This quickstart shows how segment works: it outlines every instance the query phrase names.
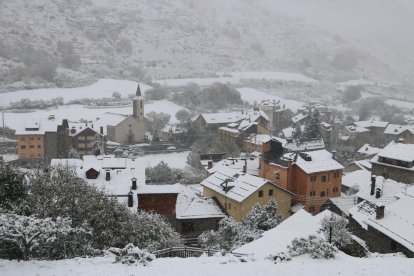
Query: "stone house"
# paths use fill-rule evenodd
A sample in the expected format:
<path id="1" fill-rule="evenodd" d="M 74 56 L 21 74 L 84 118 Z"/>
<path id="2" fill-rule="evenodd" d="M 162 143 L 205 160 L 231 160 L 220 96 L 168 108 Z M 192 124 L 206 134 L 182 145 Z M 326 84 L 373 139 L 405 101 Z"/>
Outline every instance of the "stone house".
<path id="1" fill-rule="evenodd" d="M 379 202 L 375 204 L 368 201 L 364 201 L 350 209 L 350 229 L 352 233 L 365 241 L 370 251 L 382 253 L 392 253 L 401 252 L 410 257 L 414 257 L 414 216 L 412 216 L 412 211 L 414 207 L 414 197 L 411 195 L 402 195 L 401 198 L 390 204 L 385 206 Z"/>
<path id="2" fill-rule="evenodd" d="M 236 220 L 241 221 L 246 218 L 253 206 L 257 203 L 263 206 L 273 199 L 278 202 L 278 211 L 284 218 L 288 218 L 291 205 L 291 201 L 292 193 L 266 179 L 244 173 L 236 169 L 226 168 L 222 168 L 213 174 L 200 183 L 203 188 L 203 196 L 206 197 L 214 198 L 225 212 Z"/>
<path id="3" fill-rule="evenodd" d="M 399 125 L 393 124 L 389 124 L 385 130 L 384 133 L 389 141 L 392 141 L 403 140 L 405 143 L 414 144 L 414 126 L 410 125 L 410 126 Z"/>
<path id="4" fill-rule="evenodd" d="M 391 142 L 373 158 L 371 159 L 372 167 L 372 174 L 374 175 L 381 176 L 392 179 L 396 181 L 409 184 L 414 183 L 414 144 L 407 144 L 400 142 Z"/>

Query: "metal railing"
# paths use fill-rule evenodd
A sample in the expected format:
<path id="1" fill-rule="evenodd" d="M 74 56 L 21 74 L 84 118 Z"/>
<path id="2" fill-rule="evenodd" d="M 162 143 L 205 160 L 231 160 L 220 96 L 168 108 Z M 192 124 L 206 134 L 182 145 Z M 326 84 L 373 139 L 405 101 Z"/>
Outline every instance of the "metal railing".
<path id="1" fill-rule="evenodd" d="M 216 253 L 220 253 L 224 255 L 226 254 L 230 254 L 236 257 L 244 257 L 248 255 L 244 254 L 241 254 L 229 252 L 224 252 L 219 250 L 207 249 L 198 248 L 194 247 L 189 247 L 186 246 L 182 247 L 173 247 L 160 250 L 153 252 L 153 253 L 157 258 L 176 257 L 184 258 L 193 257 L 199 257 L 204 254 L 205 254 L 210 257 L 211 256 L 215 255 Z"/>

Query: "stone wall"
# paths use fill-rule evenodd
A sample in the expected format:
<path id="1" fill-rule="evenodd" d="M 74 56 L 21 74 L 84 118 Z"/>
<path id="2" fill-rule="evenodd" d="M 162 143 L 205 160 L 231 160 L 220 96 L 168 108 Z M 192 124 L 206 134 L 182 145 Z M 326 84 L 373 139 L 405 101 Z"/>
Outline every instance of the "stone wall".
<path id="1" fill-rule="evenodd" d="M 414 170 L 412 170 L 401 168 L 398 167 L 385 165 L 377 163 L 373 163 L 372 166 L 372 175 L 383 176 L 390 179 L 400 182 L 409 184 L 414 183 Z"/>

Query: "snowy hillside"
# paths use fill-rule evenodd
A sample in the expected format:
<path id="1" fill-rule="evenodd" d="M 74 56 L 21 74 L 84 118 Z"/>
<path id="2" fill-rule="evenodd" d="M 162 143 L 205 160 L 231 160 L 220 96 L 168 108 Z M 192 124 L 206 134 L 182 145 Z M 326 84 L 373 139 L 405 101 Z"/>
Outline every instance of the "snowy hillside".
<path id="1" fill-rule="evenodd" d="M 0 32 L 2 36 L 0 43 L 0 92 L 29 87 L 57 85 L 62 86 L 78 86 L 85 83 L 90 83 L 99 78 L 119 78 L 135 80 L 146 78 L 162 79 L 189 76 L 211 76 L 217 72 L 266 70 L 300 72 L 317 79 L 347 79 L 364 77 L 368 70 L 371 78 L 397 79 L 393 68 L 379 58 L 371 55 L 369 50 L 343 38 L 333 31 L 325 31 L 320 26 L 304 23 L 303 14 L 290 14 L 286 5 L 276 5 L 271 1 L 212 0 L 208 1 L 194 0 L 167 1 L 159 0 L 86 1 L 78 0 L 37 0 L 31 1 L 18 0 L 14 1 L 0 1 Z M 48 71 L 42 72 L 43 81 L 32 71 L 38 70 L 31 65 L 37 62 L 42 66 L 55 65 L 59 68 L 55 75 Z M 356 61 L 352 64 L 341 64 L 343 56 Z M 315 7 L 327 5 L 322 1 L 314 1 Z M 41 61 L 34 60 L 33 56 L 40 56 Z"/>

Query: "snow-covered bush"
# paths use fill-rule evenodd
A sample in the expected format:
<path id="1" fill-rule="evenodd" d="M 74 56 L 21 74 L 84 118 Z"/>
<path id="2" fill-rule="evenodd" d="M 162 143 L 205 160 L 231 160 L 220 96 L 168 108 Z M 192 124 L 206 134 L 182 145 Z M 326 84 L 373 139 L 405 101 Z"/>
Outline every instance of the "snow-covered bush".
<path id="1" fill-rule="evenodd" d="M 207 248 L 218 249 L 222 249 L 228 251 L 234 250 L 242 245 L 252 241 L 260 237 L 260 232 L 253 230 L 239 222 L 235 221 L 232 217 L 222 218 L 219 223 L 219 227 L 217 231 L 210 231 L 204 232 L 198 237 L 199 242 L 203 247 Z"/>
<path id="2" fill-rule="evenodd" d="M 71 219 L 58 217 L 56 219 L 48 218 L 42 219 L 31 216 L 24 216 L 8 213 L 2 213 L 0 216 L 0 239 L 12 242 L 16 244 L 22 252 L 24 259 L 29 259 L 37 252 L 42 251 L 43 247 L 51 246 L 59 237 L 61 237 L 80 232 L 86 232 L 84 229 L 71 227 Z"/>
<path id="3" fill-rule="evenodd" d="M 352 235 L 347 228 L 348 220 L 344 217 L 332 213 L 330 217 L 326 216 L 321 220 L 321 227 L 319 231 L 321 233 L 323 233 L 327 241 L 339 247 L 344 247 L 352 242 Z"/>
<path id="4" fill-rule="evenodd" d="M 151 252 L 153 251 L 171 247 L 180 246 L 182 245 L 182 241 L 180 235 L 172 228 L 171 224 L 166 221 L 163 216 L 155 213 L 150 213 L 141 211 L 134 215 L 134 232 L 137 233 L 135 238 L 137 243 L 141 248 L 144 248 Z"/>
<path id="5" fill-rule="evenodd" d="M 267 258 L 268 259 L 276 263 L 282 263 L 280 262 L 290 261 L 292 257 L 291 256 L 288 252 L 279 252 L 278 254 L 272 255 Z"/>
<path id="6" fill-rule="evenodd" d="M 181 244 L 180 237 L 164 219 L 159 215 L 143 213 L 133 214 L 124 206 L 118 203 L 116 199 L 107 197 L 104 193 L 89 185 L 83 180 L 77 177 L 73 170 L 64 167 L 48 168 L 39 170 L 30 177 L 30 192 L 27 200 L 28 210 L 39 217 L 44 218 L 68 217 L 72 222 L 72 227 L 81 227 L 86 223 L 90 228 L 93 234 L 87 239 L 93 249 L 105 249 L 111 247 L 122 247 L 132 242 L 142 248 L 150 250 L 164 248 Z"/>
<path id="7" fill-rule="evenodd" d="M 123 248 L 109 248 L 109 250 L 108 251 L 115 255 L 115 262 L 119 262 L 123 264 L 132 265 L 142 265 L 146 266 L 150 262 L 156 258 L 155 255 L 151 254 L 145 250 L 142 250 L 137 247 L 135 247 L 133 243 L 129 243 Z"/>
<path id="8" fill-rule="evenodd" d="M 246 218 L 243 222 L 243 224 L 253 229 L 256 229 L 266 231 L 275 227 L 278 225 L 282 218 L 282 216 L 278 213 L 277 208 L 278 206 L 276 200 L 270 200 L 266 205 L 262 206 L 258 203 L 254 205 Z"/>
<path id="9" fill-rule="evenodd" d="M 326 241 L 322 238 L 311 234 L 308 238 L 297 238 L 293 240 L 291 245 L 288 248 L 288 253 L 293 257 L 305 254 L 309 254 L 311 258 L 316 259 L 324 258 L 327 259 L 334 258 L 336 253 L 338 251 L 336 247 Z"/>

